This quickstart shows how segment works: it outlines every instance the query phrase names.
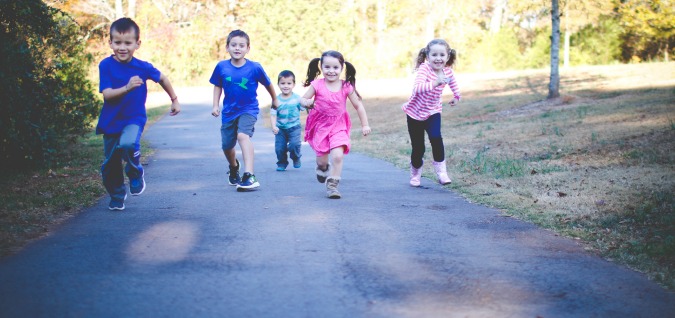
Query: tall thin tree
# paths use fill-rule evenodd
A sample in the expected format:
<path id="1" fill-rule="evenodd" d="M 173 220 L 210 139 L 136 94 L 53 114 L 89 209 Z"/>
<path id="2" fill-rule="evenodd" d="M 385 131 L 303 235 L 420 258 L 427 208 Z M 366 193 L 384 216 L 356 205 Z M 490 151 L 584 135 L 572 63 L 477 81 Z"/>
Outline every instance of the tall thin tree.
<path id="1" fill-rule="evenodd" d="M 552 0 L 552 11 L 551 9 L 552 23 L 551 48 L 550 52 L 551 58 L 551 66 L 548 99 L 556 98 L 560 96 L 559 89 L 560 78 L 559 71 L 559 58 L 560 36 L 560 25 L 559 0 Z"/>

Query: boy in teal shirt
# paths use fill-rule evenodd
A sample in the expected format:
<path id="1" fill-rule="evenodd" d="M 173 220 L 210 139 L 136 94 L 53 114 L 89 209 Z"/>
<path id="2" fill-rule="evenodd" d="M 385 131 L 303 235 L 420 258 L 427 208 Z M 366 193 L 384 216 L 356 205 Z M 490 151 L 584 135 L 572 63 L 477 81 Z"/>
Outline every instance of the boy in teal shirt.
<path id="1" fill-rule="evenodd" d="M 288 165 L 288 157 L 287 153 L 290 153 L 294 168 L 301 168 L 301 133 L 300 112 L 303 108 L 300 102 L 301 97 L 293 92 L 295 84 L 295 77 L 294 73 L 288 70 L 283 70 L 278 77 L 278 85 L 281 92 L 277 97 L 279 101 L 279 108 L 272 107 L 270 111 L 270 117 L 272 130 L 275 135 L 275 149 L 277 157 L 277 171 L 284 171 Z"/>

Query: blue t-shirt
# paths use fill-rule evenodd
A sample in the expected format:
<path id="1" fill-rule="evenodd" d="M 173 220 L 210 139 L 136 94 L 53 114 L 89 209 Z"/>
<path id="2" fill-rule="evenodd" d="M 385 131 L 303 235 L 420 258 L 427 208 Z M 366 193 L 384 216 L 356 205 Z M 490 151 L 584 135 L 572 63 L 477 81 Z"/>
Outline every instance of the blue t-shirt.
<path id="1" fill-rule="evenodd" d="M 132 76 L 139 76 L 146 84 L 137 87 L 118 99 L 112 100 L 105 100 L 101 111 L 96 129 L 96 134 L 114 134 L 121 133 L 124 127 L 130 124 L 134 124 L 144 127 L 147 120 L 145 105 L 147 96 L 147 80 L 150 79 L 156 82 L 160 80 L 161 72 L 150 63 L 134 58 L 129 63 L 123 63 L 116 61 L 112 55 L 100 61 L 99 68 L 99 75 L 100 79 L 99 92 L 109 88 L 115 89 L 126 86 Z"/>
<path id="2" fill-rule="evenodd" d="M 292 96 L 286 99 L 282 97 L 282 93 L 277 96 L 280 106 L 275 110 L 274 108 L 270 108 L 270 115 L 277 117 L 277 127 L 281 129 L 286 129 L 294 127 L 300 125 L 300 112 L 303 108 L 300 103 L 301 98 L 298 94 L 292 93 Z"/>
<path id="3" fill-rule="evenodd" d="M 222 119 L 223 123 L 231 121 L 237 118 L 242 114 L 247 113 L 257 117 L 259 110 L 259 104 L 257 98 L 257 93 L 258 83 L 267 86 L 271 85 L 271 81 L 259 63 L 247 60 L 244 65 L 240 67 L 236 67 L 232 65 L 231 60 L 223 60 L 217 64 L 210 79 L 210 83 L 223 89 L 225 95 L 223 100 Z"/>

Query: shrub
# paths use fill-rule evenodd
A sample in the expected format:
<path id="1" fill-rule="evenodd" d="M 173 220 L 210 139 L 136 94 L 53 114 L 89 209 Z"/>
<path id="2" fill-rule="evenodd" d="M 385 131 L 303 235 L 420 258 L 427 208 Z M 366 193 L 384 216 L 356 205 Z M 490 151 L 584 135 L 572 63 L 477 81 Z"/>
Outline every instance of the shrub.
<path id="1" fill-rule="evenodd" d="M 88 67 L 91 63 L 91 57 L 84 53 L 84 44 L 78 40 L 81 30 L 68 15 L 37 0 L 20 1 L 0 1 L 0 56 L 4 57 L 0 68 L 0 97 L 3 103 L 0 109 L 0 159 L 3 163 L 1 170 L 13 170 L 56 164 L 58 151 L 90 129 L 91 122 L 99 112 L 101 102 L 86 77 Z"/>

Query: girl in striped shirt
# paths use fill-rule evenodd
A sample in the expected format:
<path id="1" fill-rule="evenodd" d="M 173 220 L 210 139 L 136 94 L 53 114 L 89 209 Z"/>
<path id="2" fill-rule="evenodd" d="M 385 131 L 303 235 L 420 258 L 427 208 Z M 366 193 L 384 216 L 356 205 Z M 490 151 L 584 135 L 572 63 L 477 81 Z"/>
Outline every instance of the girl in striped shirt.
<path id="1" fill-rule="evenodd" d="M 452 67 L 456 59 L 456 51 L 450 47 L 444 39 L 434 39 L 424 48 L 420 50 L 416 63 L 416 75 L 411 98 L 401 107 L 407 116 L 407 124 L 412 148 L 410 168 L 411 169 L 410 186 L 420 186 L 425 146 L 424 134 L 426 130 L 432 148 L 433 160 L 433 166 L 439 183 L 443 185 L 451 183 L 451 179 L 447 175 L 444 146 L 441 134 L 441 118 L 442 106 L 441 95 L 446 85 L 450 87 L 454 96 L 449 105 L 454 106 L 458 103 L 461 97 L 458 86 L 455 80 Z"/>

